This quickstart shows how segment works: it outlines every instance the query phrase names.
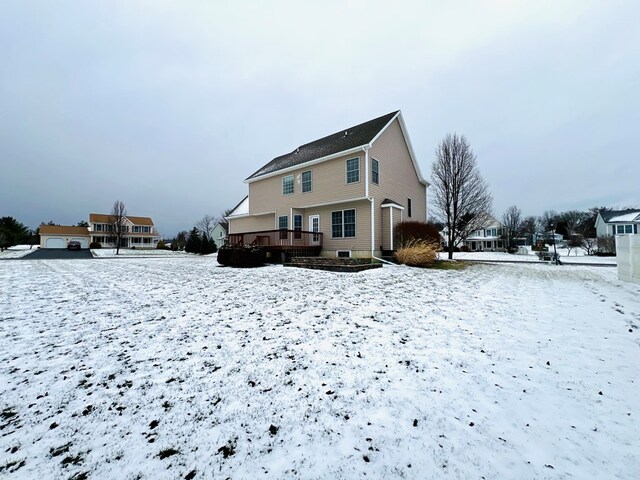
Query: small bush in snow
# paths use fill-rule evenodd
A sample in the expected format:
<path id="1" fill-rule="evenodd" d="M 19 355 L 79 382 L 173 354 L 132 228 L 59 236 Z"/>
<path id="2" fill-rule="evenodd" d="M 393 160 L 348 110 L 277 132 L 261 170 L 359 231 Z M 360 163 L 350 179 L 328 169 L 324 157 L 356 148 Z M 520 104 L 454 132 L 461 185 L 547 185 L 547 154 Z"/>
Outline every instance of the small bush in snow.
<path id="1" fill-rule="evenodd" d="M 97 242 L 91 242 L 89 246 L 90 249 L 98 249 L 102 248 L 102 247 L 101 243 Z"/>
<path id="2" fill-rule="evenodd" d="M 422 267 L 432 265 L 437 260 L 437 253 L 439 250 L 439 245 L 436 243 L 423 240 L 412 240 L 403 247 L 398 250 L 395 255 L 398 262 L 405 265 Z"/>

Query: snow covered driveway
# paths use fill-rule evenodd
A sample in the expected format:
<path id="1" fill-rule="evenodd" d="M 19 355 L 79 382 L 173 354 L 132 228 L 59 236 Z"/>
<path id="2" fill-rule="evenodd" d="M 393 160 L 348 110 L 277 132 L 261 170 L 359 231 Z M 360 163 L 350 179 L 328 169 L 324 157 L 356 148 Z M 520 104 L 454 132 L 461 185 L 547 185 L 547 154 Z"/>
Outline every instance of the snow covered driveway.
<path id="1" fill-rule="evenodd" d="M 461 272 L 388 267 L 353 275 L 272 266 L 254 270 L 220 269 L 213 258 L 0 262 L 0 478 L 235 478 L 640 478 L 640 347 L 640 288 L 616 281 L 614 269 L 541 265 L 475 265 Z"/>

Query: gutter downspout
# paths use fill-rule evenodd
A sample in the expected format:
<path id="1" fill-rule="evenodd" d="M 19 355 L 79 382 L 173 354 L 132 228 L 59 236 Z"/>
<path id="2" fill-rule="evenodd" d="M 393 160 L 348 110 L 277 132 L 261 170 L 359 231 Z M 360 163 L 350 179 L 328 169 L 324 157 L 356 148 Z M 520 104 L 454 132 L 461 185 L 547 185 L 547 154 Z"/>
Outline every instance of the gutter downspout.
<path id="1" fill-rule="evenodd" d="M 363 150 L 365 154 L 365 196 L 370 202 L 370 219 L 371 241 L 371 258 L 387 264 L 396 266 L 392 262 L 379 258 L 374 255 L 375 247 L 375 202 L 374 198 L 369 196 L 369 149 L 371 148 L 371 144 L 363 147 Z"/>

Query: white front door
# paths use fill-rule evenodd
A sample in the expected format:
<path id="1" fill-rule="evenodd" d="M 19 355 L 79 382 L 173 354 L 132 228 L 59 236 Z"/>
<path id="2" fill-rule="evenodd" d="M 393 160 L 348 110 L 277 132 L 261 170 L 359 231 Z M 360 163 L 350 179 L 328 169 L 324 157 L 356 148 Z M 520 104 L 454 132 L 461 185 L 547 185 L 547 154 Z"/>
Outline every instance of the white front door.
<path id="1" fill-rule="evenodd" d="M 314 232 L 319 232 L 320 230 L 320 216 L 318 215 L 310 215 L 309 218 L 309 231 Z M 319 243 L 320 239 L 320 235 L 313 235 L 312 238 L 312 242 L 315 244 Z"/>

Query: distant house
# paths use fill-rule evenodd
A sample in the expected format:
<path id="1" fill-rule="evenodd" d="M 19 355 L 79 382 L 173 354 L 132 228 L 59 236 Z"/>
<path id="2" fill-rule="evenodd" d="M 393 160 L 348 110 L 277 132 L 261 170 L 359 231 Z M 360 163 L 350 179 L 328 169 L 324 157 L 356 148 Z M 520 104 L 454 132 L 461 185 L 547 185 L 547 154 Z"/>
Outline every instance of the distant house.
<path id="1" fill-rule="evenodd" d="M 249 193 L 236 207 L 227 218 L 229 224 L 228 243 L 260 244 L 270 251 L 316 253 L 326 256 L 355 257 L 372 257 L 394 248 L 393 231 L 396 224 L 402 220 L 427 221 L 427 183 L 420 171 L 401 112 L 396 111 L 300 146 L 291 152 L 275 158 L 247 178 Z"/>
<path id="2" fill-rule="evenodd" d="M 503 251 L 505 247 L 502 239 L 503 231 L 503 223 L 488 215 L 481 228 L 473 231 L 461 241 L 460 246 L 464 246 L 470 251 Z M 445 227 L 441 233 L 443 240 L 443 246 L 447 247 L 447 228 Z"/>
<path id="3" fill-rule="evenodd" d="M 156 248 L 161 237 L 155 227 L 152 219 L 148 217 L 139 217 L 126 215 L 124 219 L 124 233 L 121 240 L 121 247 L 126 248 Z M 99 243 L 104 247 L 115 247 L 115 239 L 113 235 L 114 227 L 114 220 L 112 215 L 91 213 L 89 216 L 89 231 L 91 239 L 91 243 Z"/>
<path id="4" fill-rule="evenodd" d="M 625 210 L 599 211 L 595 223 L 596 233 L 597 237 L 603 237 L 616 235 L 633 234 L 637 234 L 640 229 L 640 210 L 636 209 L 627 209 Z"/>
<path id="5" fill-rule="evenodd" d="M 503 224 L 489 215 L 482 228 L 474 231 L 466 238 L 464 239 L 463 243 L 471 251 L 500 251 L 504 250 L 504 246 L 502 238 L 503 232 Z"/>
<path id="6" fill-rule="evenodd" d="M 80 242 L 82 248 L 89 248 L 90 238 L 89 228 L 85 227 L 50 225 L 42 225 L 39 227 L 40 241 L 40 247 L 50 249 L 62 249 L 66 248 L 68 243 L 73 240 Z"/>
<path id="7" fill-rule="evenodd" d="M 227 238 L 228 226 L 228 222 L 217 222 L 212 231 L 211 235 L 216 244 L 218 248 L 225 244 Z"/>
<path id="8" fill-rule="evenodd" d="M 82 248 L 89 248 L 91 243 L 99 243 L 104 247 L 115 247 L 115 239 L 113 235 L 114 227 L 114 221 L 111 215 L 90 213 L 89 218 L 89 227 L 40 225 L 40 242 L 41 248 L 66 248 L 68 241 L 75 240 L 80 242 Z M 157 231 L 151 218 L 145 217 L 126 216 L 124 220 L 124 232 L 121 247 L 126 248 L 157 248 L 157 244 L 161 237 Z"/>

